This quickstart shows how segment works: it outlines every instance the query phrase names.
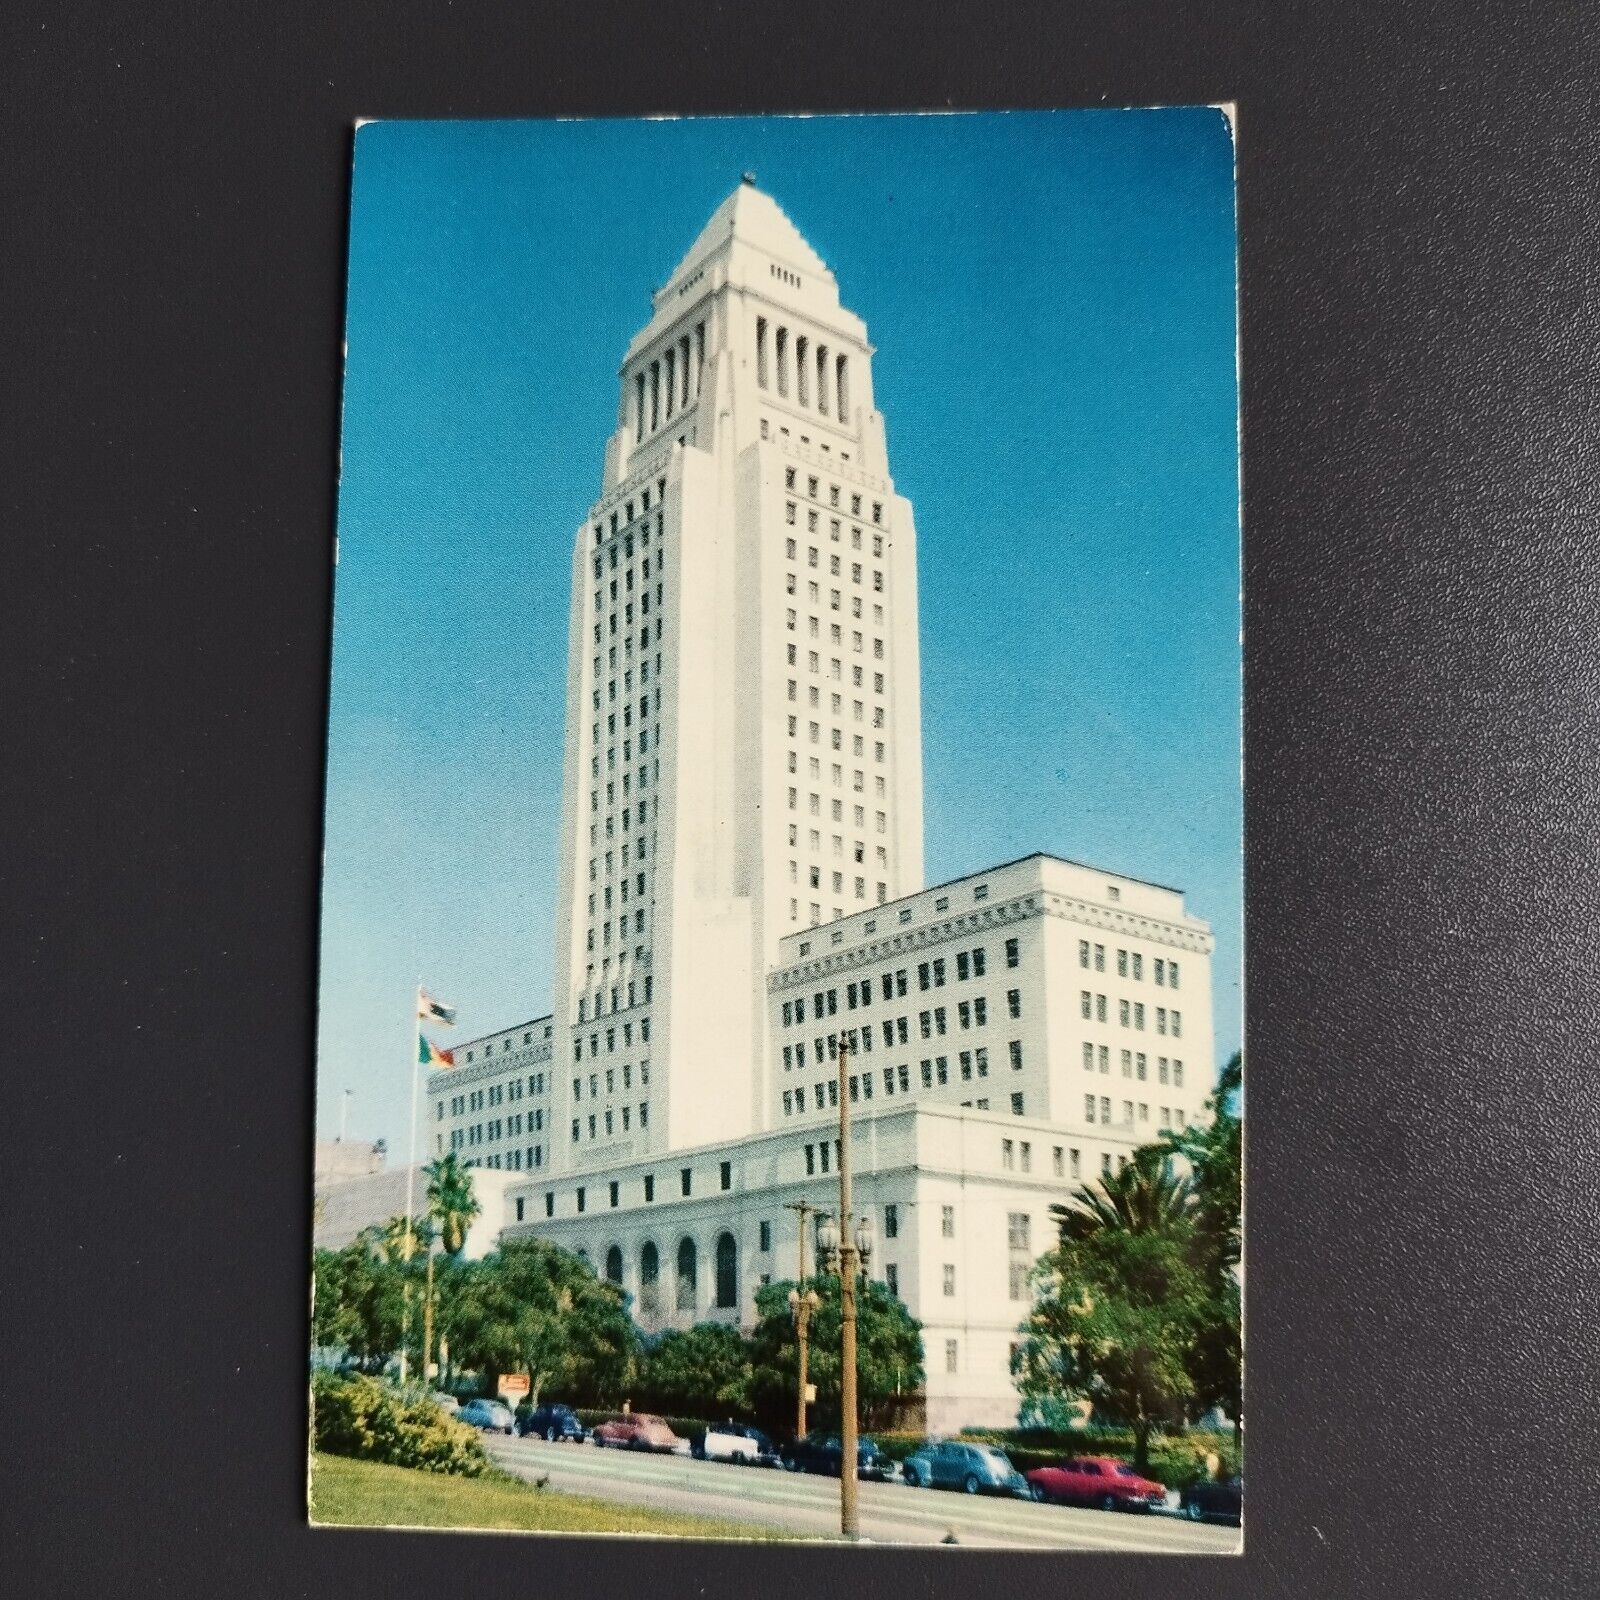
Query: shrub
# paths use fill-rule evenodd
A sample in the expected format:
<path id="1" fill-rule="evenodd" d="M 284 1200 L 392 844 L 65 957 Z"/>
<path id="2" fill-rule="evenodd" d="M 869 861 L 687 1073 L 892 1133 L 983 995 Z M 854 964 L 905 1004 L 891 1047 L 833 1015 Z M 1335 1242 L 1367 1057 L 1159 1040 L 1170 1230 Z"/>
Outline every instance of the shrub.
<path id="1" fill-rule="evenodd" d="M 312 1381 L 313 1441 L 317 1450 L 429 1471 L 472 1477 L 485 1473 L 490 1463 L 475 1429 L 446 1415 L 425 1393 L 406 1394 L 368 1376 L 344 1377 L 320 1370 Z"/>

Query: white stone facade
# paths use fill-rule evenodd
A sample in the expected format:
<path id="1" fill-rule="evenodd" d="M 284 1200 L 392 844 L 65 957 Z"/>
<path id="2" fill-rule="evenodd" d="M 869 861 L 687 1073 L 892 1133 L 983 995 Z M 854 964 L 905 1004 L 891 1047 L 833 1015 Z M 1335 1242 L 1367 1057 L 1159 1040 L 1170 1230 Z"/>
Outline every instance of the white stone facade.
<path id="1" fill-rule="evenodd" d="M 1213 1082 L 1210 956 L 1214 942 L 1207 925 L 1187 914 L 1180 892 L 1040 854 L 1000 866 L 781 941 L 781 963 L 768 977 L 768 1018 L 776 1050 L 767 1109 L 770 1126 L 837 1115 L 837 1046 L 842 1035 L 853 1045 L 852 1099 L 863 1107 L 904 1098 L 1043 1117 L 1083 1135 L 1113 1127 L 1145 1140 L 1199 1118 Z"/>
<path id="2" fill-rule="evenodd" d="M 1027 1308 L 1026 1271 L 1054 1239 L 1048 1209 L 1074 1185 L 1126 1158 L 1136 1141 L 1124 1132 L 1070 1134 L 1043 1121 L 952 1106 L 909 1105 L 860 1111 L 852 1120 L 853 1200 L 858 1214 L 871 1214 L 878 1237 L 870 1275 L 889 1284 L 923 1325 L 928 1425 L 935 1430 L 1015 1421 L 1017 1398 L 1009 1376 L 1010 1351 Z M 798 1265 L 798 1220 L 785 1205 L 802 1200 L 837 1214 L 837 1122 L 805 1130 L 787 1129 L 542 1182 L 516 1181 L 506 1191 L 505 1236 L 538 1235 L 582 1254 L 630 1295 L 635 1318 L 647 1332 L 712 1320 L 750 1326 L 756 1290 L 766 1281 L 794 1279 Z M 807 1275 L 814 1273 L 814 1231 L 808 1231 Z"/>
<path id="3" fill-rule="evenodd" d="M 551 1088 L 552 1021 L 547 1015 L 453 1047 L 455 1066 L 428 1074 L 424 1150 L 430 1161 L 453 1149 L 467 1167 L 534 1172 L 545 1168 L 550 1140 L 549 1111 Z"/>

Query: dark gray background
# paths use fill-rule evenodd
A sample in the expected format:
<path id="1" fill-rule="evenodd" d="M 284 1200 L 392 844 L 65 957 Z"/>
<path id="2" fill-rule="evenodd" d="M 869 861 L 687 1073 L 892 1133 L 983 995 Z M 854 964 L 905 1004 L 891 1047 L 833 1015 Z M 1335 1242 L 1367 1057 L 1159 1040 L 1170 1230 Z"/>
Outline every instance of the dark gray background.
<path id="1" fill-rule="evenodd" d="M 987 1584 L 1042 1594 L 1593 1594 L 1600 1590 L 1595 916 L 1597 48 L 1592 5 L 1451 3 L 898 5 L 579 5 L 343 1 L 72 6 L 19 0 L 0 16 L 8 340 L 3 372 L 7 813 L 0 893 L 8 939 L 0 1581 L 28 1595 L 595 1592 L 948 1594 Z M 1196 102 L 1239 102 L 1246 527 L 1251 1530 L 1243 1562 L 726 1549 L 306 1531 L 302 1408 L 318 857 L 349 138 L 353 118 Z"/>

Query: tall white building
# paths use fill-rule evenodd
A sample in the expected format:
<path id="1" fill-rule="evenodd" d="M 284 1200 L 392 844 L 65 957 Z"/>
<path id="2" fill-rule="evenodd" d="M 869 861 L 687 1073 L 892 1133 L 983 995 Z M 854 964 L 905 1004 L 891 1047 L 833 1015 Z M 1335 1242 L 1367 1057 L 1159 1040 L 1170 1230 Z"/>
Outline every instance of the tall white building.
<path id="1" fill-rule="evenodd" d="M 765 978 L 785 935 L 897 897 L 922 885 L 922 783 L 914 522 L 889 475 L 883 421 L 873 404 L 871 350 L 864 323 L 841 305 L 834 276 L 776 204 L 746 180 L 717 210 L 663 287 L 621 363 L 618 424 L 606 447 L 603 492 L 577 531 L 573 558 L 564 793 L 553 1009 L 557 1044 L 554 1164 L 574 1171 L 760 1129 L 768 1116 Z"/>
<path id="2" fill-rule="evenodd" d="M 624 355 L 617 427 L 606 446 L 603 490 L 575 537 L 553 1015 L 457 1047 L 455 1068 L 429 1077 L 428 1149 L 513 1178 L 495 1196 L 505 1234 L 536 1233 L 577 1251 L 624 1289 L 647 1331 L 709 1319 L 749 1324 L 761 1283 L 793 1274 L 798 1242 L 792 1202 L 837 1203 L 841 1039 L 851 1048 L 845 1084 L 857 1206 L 876 1221 L 880 1250 L 871 1268 L 923 1323 L 928 1425 L 1009 1422 L 1017 1411 L 1008 1358 L 1028 1302 L 1028 1267 L 1050 1245 L 1049 1203 L 1126 1160 L 1135 1147 L 1201 1116 L 1214 1080 L 1209 929 L 1174 888 L 1039 854 L 925 888 L 915 534 L 910 503 L 893 489 L 864 323 L 841 306 L 833 275 L 773 201 L 745 181 L 718 209 L 654 300 L 654 314 Z"/>

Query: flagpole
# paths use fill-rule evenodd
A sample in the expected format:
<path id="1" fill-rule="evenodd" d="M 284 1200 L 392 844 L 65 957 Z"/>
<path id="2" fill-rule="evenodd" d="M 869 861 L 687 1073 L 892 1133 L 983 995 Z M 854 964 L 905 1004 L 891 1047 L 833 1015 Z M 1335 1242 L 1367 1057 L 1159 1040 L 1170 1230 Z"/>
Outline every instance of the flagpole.
<path id="1" fill-rule="evenodd" d="M 408 1274 L 413 1247 L 413 1219 L 415 1163 L 419 1098 L 421 1038 L 420 1029 L 422 984 L 419 976 L 413 1001 L 414 1039 L 410 1058 L 412 1079 L 410 1140 L 407 1153 L 407 1169 L 403 1265 Z M 402 1343 L 400 1359 L 400 1380 L 403 1385 L 407 1381 L 410 1310 L 410 1285 L 408 1277 L 405 1286 L 405 1300 Z"/>

